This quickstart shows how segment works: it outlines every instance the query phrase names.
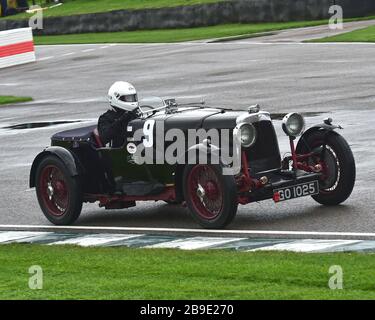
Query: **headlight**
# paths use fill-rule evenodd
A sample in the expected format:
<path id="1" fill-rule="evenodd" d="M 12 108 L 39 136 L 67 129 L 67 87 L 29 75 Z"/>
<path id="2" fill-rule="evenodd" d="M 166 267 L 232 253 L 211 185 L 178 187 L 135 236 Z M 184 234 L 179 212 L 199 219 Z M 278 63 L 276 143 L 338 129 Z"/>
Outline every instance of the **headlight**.
<path id="1" fill-rule="evenodd" d="M 257 136 L 257 132 L 255 128 L 252 124 L 249 124 L 245 123 L 247 124 L 243 124 L 239 127 L 241 138 L 241 143 L 243 147 L 247 148 L 251 146 L 255 143 Z"/>
<path id="2" fill-rule="evenodd" d="M 305 122 L 304 118 L 301 114 L 297 113 L 289 113 L 283 118 L 282 127 L 285 133 L 289 136 L 296 137 L 302 134 L 305 128 Z"/>

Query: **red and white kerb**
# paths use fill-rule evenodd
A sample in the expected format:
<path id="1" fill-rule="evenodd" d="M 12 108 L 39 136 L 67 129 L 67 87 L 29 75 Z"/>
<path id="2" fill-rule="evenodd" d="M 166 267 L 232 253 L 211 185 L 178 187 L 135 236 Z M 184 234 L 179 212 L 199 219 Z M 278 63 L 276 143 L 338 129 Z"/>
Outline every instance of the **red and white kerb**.
<path id="1" fill-rule="evenodd" d="M 31 28 L 19 28 L 21 29 L 16 29 L 4 31 L 0 31 L 0 69 L 7 67 L 27 63 L 36 61 L 33 39 L 32 30 Z"/>

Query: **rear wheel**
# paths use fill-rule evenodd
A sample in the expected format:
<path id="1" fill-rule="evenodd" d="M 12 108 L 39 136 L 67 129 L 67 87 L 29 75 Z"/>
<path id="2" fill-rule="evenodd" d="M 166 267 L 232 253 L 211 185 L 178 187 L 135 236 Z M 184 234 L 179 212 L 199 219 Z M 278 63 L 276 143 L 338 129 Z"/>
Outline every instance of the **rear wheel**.
<path id="1" fill-rule="evenodd" d="M 39 204 L 44 214 L 49 221 L 56 225 L 70 225 L 78 218 L 81 212 L 83 200 L 81 185 L 79 177 L 72 177 L 61 160 L 55 156 L 46 156 L 40 163 L 36 172 L 36 191 Z"/>
<path id="2" fill-rule="evenodd" d="M 222 228 L 231 223 L 237 211 L 238 202 L 237 201 L 237 190 L 235 181 L 233 176 L 226 175 L 222 175 L 222 167 L 218 165 L 187 165 L 184 171 L 183 185 L 184 196 L 188 207 L 194 219 L 201 225 L 206 228 Z"/>
<path id="3" fill-rule="evenodd" d="M 321 204 L 330 206 L 339 204 L 348 199 L 351 194 L 354 187 L 356 174 L 356 169 L 354 157 L 350 147 L 345 139 L 339 134 L 332 132 L 329 133 L 321 131 L 317 131 L 307 136 L 304 140 L 299 142 L 297 149 L 298 154 L 305 154 L 312 151 L 316 154 L 308 159 L 308 165 L 315 165 L 320 164 L 322 168 L 322 176 L 320 180 L 320 194 L 313 196 L 314 200 Z M 327 143 L 324 149 L 324 141 Z"/>

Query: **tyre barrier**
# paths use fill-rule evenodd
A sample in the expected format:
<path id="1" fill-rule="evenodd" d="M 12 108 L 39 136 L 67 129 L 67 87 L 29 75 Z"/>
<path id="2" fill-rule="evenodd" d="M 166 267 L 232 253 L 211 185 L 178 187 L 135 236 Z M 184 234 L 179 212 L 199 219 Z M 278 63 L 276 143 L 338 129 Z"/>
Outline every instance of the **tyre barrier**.
<path id="1" fill-rule="evenodd" d="M 4 31 L 0 31 L 0 69 L 2 68 L 28 63 L 36 61 L 33 38 L 32 29 L 30 28 L 19 28 L 21 29 L 16 29 Z"/>

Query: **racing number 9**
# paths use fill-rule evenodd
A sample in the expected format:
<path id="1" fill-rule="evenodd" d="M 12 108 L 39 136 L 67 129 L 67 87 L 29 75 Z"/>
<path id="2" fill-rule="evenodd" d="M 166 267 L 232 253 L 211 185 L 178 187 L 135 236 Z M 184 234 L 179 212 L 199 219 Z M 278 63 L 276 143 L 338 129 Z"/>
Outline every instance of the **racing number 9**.
<path id="1" fill-rule="evenodd" d="M 147 120 L 144 124 L 143 129 L 143 133 L 145 137 L 144 136 L 143 143 L 146 148 L 154 147 L 153 146 L 153 131 L 155 124 L 155 120 Z"/>

